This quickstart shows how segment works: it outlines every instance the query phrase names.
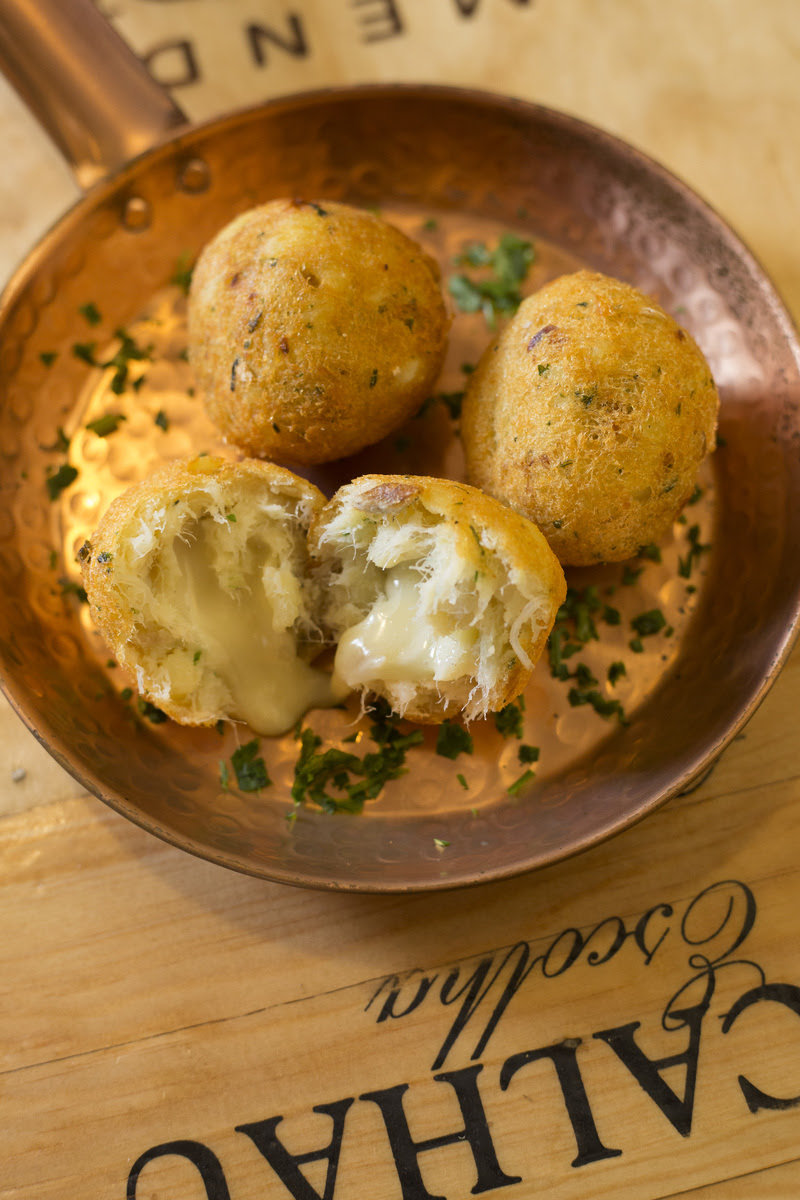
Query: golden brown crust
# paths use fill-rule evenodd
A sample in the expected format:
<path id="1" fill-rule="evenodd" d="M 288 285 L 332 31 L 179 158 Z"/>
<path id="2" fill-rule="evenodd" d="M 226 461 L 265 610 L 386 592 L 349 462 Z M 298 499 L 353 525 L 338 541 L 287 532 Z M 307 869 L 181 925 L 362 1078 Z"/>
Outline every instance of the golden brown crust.
<path id="1" fill-rule="evenodd" d="M 520 627 L 518 646 L 522 653 L 511 654 L 491 694 L 488 709 L 496 712 L 523 692 L 533 666 L 543 652 L 557 612 L 566 595 L 566 583 L 560 565 L 540 531 L 527 519 L 478 489 L 467 484 L 427 477 L 366 475 L 345 486 L 313 517 L 309 534 L 309 548 L 313 559 L 328 571 L 334 568 L 347 542 L 330 535 L 339 518 L 349 513 L 361 513 L 395 522 L 450 523 L 454 533 L 454 550 L 467 578 L 478 577 L 490 563 L 502 562 L 504 574 L 523 595 L 541 594 L 543 600 L 538 618 Z M 462 710 L 464 703 L 445 686 L 420 689 L 405 710 L 406 717 L 424 723 L 435 723 Z"/>
<path id="2" fill-rule="evenodd" d="M 414 241 L 372 214 L 333 201 L 316 204 L 279 199 L 238 216 L 207 245 L 194 269 L 189 312 L 190 358 L 212 420 L 230 441 L 250 454 L 309 464 L 334 460 L 381 439 L 416 412 L 433 387 L 444 358 L 449 321 L 440 291 L 438 265 Z"/>
<path id="3" fill-rule="evenodd" d="M 653 301 L 625 283 L 594 273 L 583 271 L 557 279 L 526 299 L 506 329 L 485 352 L 468 386 L 462 413 L 462 434 L 470 481 L 528 516 L 539 526 L 563 564 L 578 565 L 624 560 L 665 534 L 693 492 L 699 463 L 714 447 L 718 398 L 709 367 L 692 337 Z"/>

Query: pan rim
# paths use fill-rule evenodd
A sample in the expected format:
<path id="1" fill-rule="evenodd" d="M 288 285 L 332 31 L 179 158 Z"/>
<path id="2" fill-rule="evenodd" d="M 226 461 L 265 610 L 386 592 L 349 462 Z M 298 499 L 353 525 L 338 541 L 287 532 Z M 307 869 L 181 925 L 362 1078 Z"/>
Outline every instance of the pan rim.
<path id="1" fill-rule="evenodd" d="M 442 84 L 372 84 L 323 88 L 283 96 L 235 110 L 170 134 L 83 195 L 45 232 L 11 276 L 0 297 L 0 325 L 40 263 L 84 215 L 116 196 L 121 196 L 145 165 L 192 150 L 202 139 L 223 134 L 227 127 L 261 119 L 265 113 L 307 109 L 336 100 L 344 105 L 368 97 L 397 98 L 404 95 L 430 101 L 445 100 L 484 110 L 488 107 L 540 124 L 588 137 L 618 160 L 631 162 L 681 196 L 707 219 L 761 288 L 761 292 L 800 369 L 800 349 L 797 328 L 774 283 L 751 250 L 725 219 L 684 180 L 632 144 L 582 119 L 554 109 L 492 91 L 444 85 Z M 374 894 L 442 891 L 500 881 L 574 857 L 626 830 L 682 791 L 717 759 L 764 700 L 800 633 L 800 567 L 794 585 L 787 589 L 786 607 L 789 617 L 776 641 L 771 660 L 759 679 L 737 702 L 734 718 L 710 746 L 703 747 L 673 783 L 660 790 L 609 829 L 597 830 L 566 851 L 555 846 L 542 851 L 535 862 L 514 862 L 488 868 L 483 877 L 468 873 L 410 883 L 343 882 L 335 879 L 305 879 L 271 865 L 266 871 L 149 820 L 146 814 L 132 808 L 123 796 L 105 794 L 101 784 L 70 759 L 58 736 L 48 742 L 27 709 L 28 691 L 3 669 L 0 686 L 23 723 L 58 762 L 91 793 L 129 820 L 162 840 L 207 861 L 263 879 L 318 890 Z"/>

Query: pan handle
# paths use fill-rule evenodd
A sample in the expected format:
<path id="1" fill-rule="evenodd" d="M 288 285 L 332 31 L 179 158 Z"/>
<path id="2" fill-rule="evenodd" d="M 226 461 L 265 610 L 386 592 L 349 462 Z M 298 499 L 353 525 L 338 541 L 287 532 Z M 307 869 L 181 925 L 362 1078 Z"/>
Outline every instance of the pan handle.
<path id="1" fill-rule="evenodd" d="M 165 134 L 188 122 L 186 116 L 149 74 L 146 68 L 89 0 L 0 0 L 0 68 L 72 167 L 80 186 L 85 190 L 160 140 Z"/>

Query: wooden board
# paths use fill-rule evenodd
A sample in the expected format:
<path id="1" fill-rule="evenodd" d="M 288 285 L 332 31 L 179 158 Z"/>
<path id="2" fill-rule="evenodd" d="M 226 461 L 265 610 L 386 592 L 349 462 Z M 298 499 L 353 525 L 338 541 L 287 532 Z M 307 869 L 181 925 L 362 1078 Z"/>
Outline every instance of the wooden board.
<path id="1" fill-rule="evenodd" d="M 455 1198 L 486 1192 L 519 1196 L 775 1198 L 800 1194 L 800 867 L 799 653 L 795 653 L 764 705 L 703 786 L 603 847 L 536 875 L 471 891 L 426 897 L 380 898 L 302 893 L 227 873 L 164 846 L 87 797 L 45 759 L 8 709 L 0 725 L 5 771 L 0 786 L 0 906 L 5 934 L 0 952 L 0 1197 L 165 1200 L 255 1200 L 262 1197 Z M 568 109 L 628 138 L 675 169 L 715 203 L 755 248 L 795 311 L 800 311 L 800 262 L 793 199 L 800 189 L 800 149 L 784 132 L 800 126 L 799 21 L 790 2 L 629 3 L 464 0 L 256 3 L 249 0 L 113 0 L 114 20 L 195 117 L 280 92 L 351 80 L 424 78 L 489 86 Z M 75 191 L 51 150 L 10 93 L 0 92 L 0 120 L 14 166 L 0 185 L 0 262 L 5 270 Z"/>

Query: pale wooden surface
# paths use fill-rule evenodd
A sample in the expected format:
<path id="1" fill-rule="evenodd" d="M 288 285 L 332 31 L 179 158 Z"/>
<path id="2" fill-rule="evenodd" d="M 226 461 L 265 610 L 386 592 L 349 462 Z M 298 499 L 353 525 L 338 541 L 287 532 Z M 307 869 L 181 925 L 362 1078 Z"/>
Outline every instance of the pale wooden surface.
<path id="1" fill-rule="evenodd" d="M 800 847 L 800 751 L 795 726 L 800 697 L 800 658 L 796 652 L 762 708 L 701 790 L 665 807 L 644 824 L 573 862 L 505 884 L 429 898 L 358 898 L 297 892 L 222 872 L 149 838 L 88 797 L 50 762 L 5 706 L 0 731 L 4 768 L 0 786 L 0 903 L 3 915 L 0 1098 L 0 1198 L 123 1197 L 130 1164 L 150 1146 L 182 1138 L 206 1143 L 223 1163 L 232 1200 L 289 1195 L 237 1125 L 283 1114 L 286 1143 L 297 1153 L 328 1141 L 330 1121 L 310 1113 L 313 1106 L 406 1081 L 409 1120 L 416 1139 L 456 1130 L 459 1113 L 448 1084 L 433 1083 L 431 1064 L 455 1011 L 426 1000 L 412 1016 L 376 1025 L 365 1005 L 384 976 L 473 968 L 478 957 L 523 939 L 541 954 L 563 928 L 589 929 L 612 915 L 631 925 L 656 903 L 670 903 L 679 917 L 694 896 L 716 881 L 741 880 L 756 896 L 757 921 L 737 956 L 759 963 L 769 981 L 800 986 L 798 851 Z M 800 170 L 800 16 L 792 0 L 629 1 L 625 3 L 477 0 L 472 17 L 459 16 L 457 0 L 396 0 L 404 31 L 393 33 L 387 5 L 301 0 L 291 6 L 234 0 L 110 0 L 104 5 L 139 52 L 187 39 L 203 77 L 174 93 L 195 118 L 277 93 L 351 80 L 418 79 L 474 84 L 523 95 L 581 115 L 636 143 L 688 180 L 732 222 L 760 257 L 795 313 L 800 312 L 800 241 L 795 230 Z M 610 963 L 590 968 L 582 957 L 563 977 L 545 981 L 536 972 L 513 1000 L 485 1052 L 479 1083 L 501 1166 L 524 1178 L 507 1195 L 748 1198 L 779 1198 L 800 1195 L 800 1109 L 748 1111 L 736 1078 L 742 1073 L 776 1097 L 800 1093 L 800 1023 L 778 1003 L 754 1006 L 723 1036 L 719 1017 L 759 979 L 752 966 L 723 969 L 702 1033 L 692 1134 L 683 1139 L 595 1032 L 638 1020 L 640 1045 L 653 1057 L 684 1050 L 687 1035 L 663 1033 L 659 1021 L 667 1000 L 688 977 L 687 948 L 674 927 L 648 967 L 630 940 Z M 0 270 L 3 274 L 76 193 L 66 170 L 10 92 L 0 87 L 0 134 L 9 168 L 0 177 Z M 600 1137 L 623 1155 L 574 1169 L 575 1143 L 551 1065 L 528 1066 L 501 1093 L 497 1073 L 507 1056 L 566 1038 L 583 1038 L 578 1055 Z M 401 1194 L 377 1106 L 358 1100 L 348 1115 L 335 1196 L 392 1200 Z M 468 1196 L 476 1175 L 467 1146 L 451 1146 L 421 1155 L 424 1180 L 434 1195 Z M 195 1169 L 175 1157 L 152 1163 L 141 1176 L 138 1200 L 200 1200 L 205 1193 Z M 265 65 L 254 64 L 246 26 L 270 26 L 298 50 L 298 20 L 305 54 L 268 46 Z M 466 1068 L 479 1028 L 458 1041 L 443 1069 Z M 186 65 L 185 50 L 162 51 L 152 67 L 164 76 Z M 12 784 L 11 769 L 23 766 L 27 778 Z M 680 1093 L 680 1069 L 664 1075 Z M 319 1163 L 308 1174 L 322 1189 Z"/>

